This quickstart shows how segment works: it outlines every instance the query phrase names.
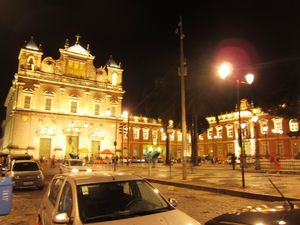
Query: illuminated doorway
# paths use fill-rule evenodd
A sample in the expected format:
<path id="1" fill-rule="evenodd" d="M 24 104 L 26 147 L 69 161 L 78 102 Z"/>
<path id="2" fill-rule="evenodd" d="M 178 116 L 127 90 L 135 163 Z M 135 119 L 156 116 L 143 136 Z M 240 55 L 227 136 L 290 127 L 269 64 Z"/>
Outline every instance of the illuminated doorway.
<path id="1" fill-rule="evenodd" d="M 42 158 L 46 160 L 48 160 L 50 158 L 51 144 L 51 138 L 40 138 L 39 152 L 40 158 Z"/>
<path id="2" fill-rule="evenodd" d="M 66 152 L 65 154 L 68 159 L 70 157 L 69 153 L 78 154 L 78 149 L 79 137 L 77 136 L 67 136 L 66 139 Z"/>

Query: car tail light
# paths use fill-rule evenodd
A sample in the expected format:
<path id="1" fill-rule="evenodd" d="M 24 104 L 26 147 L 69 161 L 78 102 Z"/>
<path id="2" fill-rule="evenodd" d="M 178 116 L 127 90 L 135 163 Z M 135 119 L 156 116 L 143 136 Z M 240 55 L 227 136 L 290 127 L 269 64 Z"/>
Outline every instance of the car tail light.
<path id="1" fill-rule="evenodd" d="M 42 225 L 39 215 L 36 220 L 35 225 Z"/>

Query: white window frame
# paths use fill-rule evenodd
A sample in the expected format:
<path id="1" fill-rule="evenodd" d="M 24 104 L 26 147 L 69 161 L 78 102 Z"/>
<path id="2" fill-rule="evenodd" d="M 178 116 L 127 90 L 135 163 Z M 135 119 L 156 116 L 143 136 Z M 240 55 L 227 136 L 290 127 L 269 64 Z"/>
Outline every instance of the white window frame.
<path id="1" fill-rule="evenodd" d="M 292 119 L 289 121 L 289 125 L 290 131 L 295 132 L 297 132 L 299 129 L 299 127 L 297 119 Z"/>
<path id="2" fill-rule="evenodd" d="M 233 128 L 233 124 L 230 124 L 226 125 L 226 133 L 228 138 L 233 138 L 234 131 Z"/>
<path id="3" fill-rule="evenodd" d="M 178 131 L 177 132 L 177 140 L 178 142 L 182 142 L 182 133 Z"/>
<path id="4" fill-rule="evenodd" d="M 223 135 L 222 136 L 223 127 L 221 126 L 217 126 L 216 129 L 217 134 L 216 137 L 220 139 L 221 139 Z"/>
<path id="5" fill-rule="evenodd" d="M 207 133 L 207 138 L 209 139 L 213 139 L 213 128 L 211 127 L 212 128 L 208 128 Z"/>
<path id="6" fill-rule="evenodd" d="M 273 118 L 272 121 L 273 119 L 274 129 L 277 133 L 278 132 L 283 131 L 283 126 L 282 121 L 283 123 L 283 118 Z"/>
<path id="7" fill-rule="evenodd" d="M 156 143 L 157 143 L 158 137 L 158 131 L 159 130 L 156 129 L 152 130 L 152 141 Z"/>
<path id="8" fill-rule="evenodd" d="M 138 140 L 140 137 L 140 128 L 136 127 L 134 127 L 133 130 L 133 138 L 134 140 Z"/>
<path id="9" fill-rule="evenodd" d="M 149 140 L 149 128 L 142 128 L 143 136 L 143 140 Z"/>

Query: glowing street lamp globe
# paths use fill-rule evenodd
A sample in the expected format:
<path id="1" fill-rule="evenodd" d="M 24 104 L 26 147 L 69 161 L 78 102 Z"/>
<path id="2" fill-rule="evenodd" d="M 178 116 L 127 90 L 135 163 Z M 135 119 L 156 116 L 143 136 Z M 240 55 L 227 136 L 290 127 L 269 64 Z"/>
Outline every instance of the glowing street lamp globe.
<path id="1" fill-rule="evenodd" d="M 222 79 L 226 79 L 232 72 L 233 71 L 233 67 L 231 63 L 227 62 L 223 62 L 225 63 L 222 63 L 220 67 L 219 66 L 218 74 Z"/>

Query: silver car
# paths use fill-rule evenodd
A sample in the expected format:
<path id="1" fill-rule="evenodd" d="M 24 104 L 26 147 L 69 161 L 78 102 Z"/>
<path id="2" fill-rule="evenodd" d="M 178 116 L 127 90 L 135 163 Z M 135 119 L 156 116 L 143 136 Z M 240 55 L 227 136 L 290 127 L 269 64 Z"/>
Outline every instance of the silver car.
<path id="1" fill-rule="evenodd" d="M 59 171 L 60 169 L 60 173 L 75 172 L 83 171 L 86 172 L 92 172 L 92 169 L 90 167 L 86 166 L 84 162 L 82 160 L 78 159 L 66 159 L 60 166 Z"/>
<path id="2" fill-rule="evenodd" d="M 37 224 L 41 225 L 64 224 L 82 225 L 85 224 L 102 224 L 111 225 L 115 224 L 140 225 L 152 225 L 156 224 L 165 225 L 181 225 L 185 224 L 192 225 L 201 224 L 175 207 L 176 200 L 167 200 L 162 196 L 158 190 L 151 186 L 151 184 L 144 179 L 135 175 L 120 173 L 90 172 L 92 173 L 82 172 L 77 173 L 68 173 L 54 176 L 42 200 L 38 213 Z"/>
<path id="3" fill-rule="evenodd" d="M 32 160 L 13 160 L 11 166 L 10 170 L 6 171 L 6 175 L 11 177 L 13 181 L 13 189 L 20 188 L 36 187 L 39 189 L 43 189 L 44 185 L 44 175 L 39 165 L 36 161 Z"/>

